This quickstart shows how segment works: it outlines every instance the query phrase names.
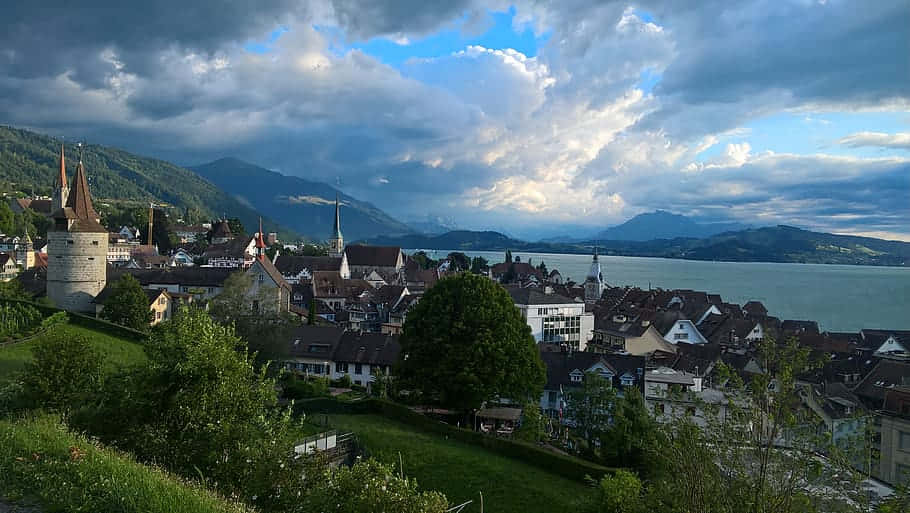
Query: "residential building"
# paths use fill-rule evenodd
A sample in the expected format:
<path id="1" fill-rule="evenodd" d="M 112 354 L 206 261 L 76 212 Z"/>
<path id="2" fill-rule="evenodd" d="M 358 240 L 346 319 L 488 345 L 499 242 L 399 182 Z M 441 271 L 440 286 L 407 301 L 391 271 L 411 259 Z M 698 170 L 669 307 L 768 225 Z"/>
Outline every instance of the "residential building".
<path id="1" fill-rule="evenodd" d="M 212 229 L 211 244 L 216 245 L 223 244 L 232 240 L 236 237 L 232 232 L 229 224 L 226 218 L 218 221 L 214 224 Z"/>
<path id="2" fill-rule="evenodd" d="M 158 289 L 142 288 L 143 292 L 145 293 L 152 316 L 150 324 L 153 326 L 171 318 L 175 309 L 175 302 L 169 293 L 164 289 Z M 112 292 L 114 282 L 110 282 L 93 301 L 95 308 L 95 315 L 100 317 L 105 307 L 105 303 Z"/>
<path id="3" fill-rule="evenodd" d="M 389 284 L 401 282 L 401 275 L 404 268 L 404 256 L 399 247 L 360 245 L 350 245 L 343 248 L 352 278 L 362 278 L 375 271 Z"/>
<path id="4" fill-rule="evenodd" d="M 377 375 L 389 375 L 399 356 L 400 348 L 397 336 L 380 333 L 366 333 L 354 331 L 344 331 L 337 327 L 298 326 L 292 334 L 290 356 L 284 360 L 285 367 L 298 372 L 335 379 L 349 376 L 353 384 L 368 386 L 375 381 Z"/>
<path id="5" fill-rule="evenodd" d="M 16 278 L 20 272 L 20 268 L 16 263 L 14 255 L 9 253 L 0 253 L 0 281 L 6 282 Z"/>
<path id="6" fill-rule="evenodd" d="M 109 241 L 107 255 L 107 263 L 117 266 L 126 265 L 131 259 L 134 251 L 140 247 L 140 243 L 138 239 L 130 239 L 122 235 L 122 233 L 110 233 L 108 237 Z"/>
<path id="7" fill-rule="evenodd" d="M 251 287 L 247 294 L 251 299 L 253 311 L 268 310 L 274 312 L 288 312 L 290 307 L 291 286 L 285 281 L 281 274 L 265 254 L 266 247 L 260 221 L 260 229 L 256 237 L 255 247 L 256 254 L 253 262 L 247 271 L 253 278 Z"/>
<path id="8" fill-rule="evenodd" d="M 115 281 L 121 274 L 128 273 L 134 276 L 144 288 L 155 289 L 166 289 L 172 296 L 178 294 L 188 294 L 195 300 L 209 300 L 222 292 L 224 282 L 236 269 L 197 267 L 178 268 L 156 269 L 119 269 L 112 273 L 109 281 Z"/>
<path id="9" fill-rule="evenodd" d="M 535 341 L 540 342 L 566 344 L 576 351 L 584 351 L 593 336 L 594 326 L 594 314 L 585 311 L 585 304 L 576 302 L 568 298 L 555 294 L 549 287 L 541 291 L 534 288 L 509 287 L 508 290 L 516 307 L 520 310 L 522 317 L 530 327 Z"/>
<path id="10" fill-rule="evenodd" d="M 606 313 L 597 313 L 595 320 L 592 349 L 597 352 L 616 352 L 634 355 L 647 355 L 659 351 L 670 353 L 675 353 L 676 349 L 673 344 L 668 343 L 651 322 L 653 312 L 646 310 L 642 310 L 632 313 L 616 312 L 612 314 Z"/>
<path id="11" fill-rule="evenodd" d="M 597 354 L 589 352 L 571 351 L 554 344 L 540 344 L 541 358 L 546 367 L 547 379 L 540 401 L 540 408 L 543 413 L 554 418 L 565 417 L 565 407 L 573 390 L 581 388 L 588 373 L 593 373 L 605 379 L 609 385 L 620 393 L 627 387 L 642 387 L 642 379 L 646 358 L 633 356 Z"/>
<path id="12" fill-rule="evenodd" d="M 883 407 L 881 412 L 880 479 L 893 485 L 905 484 L 910 482 L 910 386 L 897 386 L 885 391 Z"/>
<path id="13" fill-rule="evenodd" d="M 343 252 L 340 257 L 322 256 L 307 256 L 279 253 L 276 258 L 274 263 L 276 267 L 288 283 L 295 284 L 305 281 L 311 281 L 315 272 L 320 271 L 335 272 L 343 279 L 350 279 L 350 272 L 346 256 Z"/>

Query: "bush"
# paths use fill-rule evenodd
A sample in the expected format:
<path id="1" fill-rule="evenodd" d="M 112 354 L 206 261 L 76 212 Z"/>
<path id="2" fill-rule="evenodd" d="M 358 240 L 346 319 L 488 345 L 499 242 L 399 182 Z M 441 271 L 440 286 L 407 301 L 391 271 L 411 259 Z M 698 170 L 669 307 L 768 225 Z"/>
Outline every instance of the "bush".
<path id="1" fill-rule="evenodd" d="M 352 381 L 349 375 L 346 374 L 339 378 L 331 381 L 331 386 L 339 388 L 351 388 L 352 384 Z"/>
<path id="2" fill-rule="evenodd" d="M 27 363 L 23 377 L 25 393 L 32 402 L 43 407 L 64 411 L 79 407 L 88 398 L 101 387 L 104 358 L 92 345 L 86 337 L 59 331 L 43 335 L 32 348 L 33 360 Z"/>
<path id="3" fill-rule="evenodd" d="M 14 338 L 18 335 L 26 333 L 40 325 L 43 317 L 42 313 L 35 307 L 23 302 L 8 302 L 0 306 L 0 337 L 9 337 Z"/>
<path id="4" fill-rule="evenodd" d="M 296 400 L 302 399 L 328 396 L 328 380 L 325 378 L 302 378 L 292 375 L 285 381 L 283 394 L 285 398 Z"/>

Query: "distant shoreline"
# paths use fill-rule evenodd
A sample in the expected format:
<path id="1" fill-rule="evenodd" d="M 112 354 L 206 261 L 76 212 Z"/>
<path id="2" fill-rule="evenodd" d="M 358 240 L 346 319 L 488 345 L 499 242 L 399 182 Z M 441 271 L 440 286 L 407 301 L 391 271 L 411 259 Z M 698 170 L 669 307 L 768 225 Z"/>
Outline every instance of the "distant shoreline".
<path id="1" fill-rule="evenodd" d="M 746 264 L 786 264 L 809 265 L 838 266 L 877 267 L 895 269 L 910 269 L 910 263 L 903 265 L 887 265 L 858 262 L 853 263 L 839 262 L 805 262 L 781 260 L 731 260 L 650 255 L 605 252 L 599 253 L 599 257 L 622 257 L 697 262 L 729 263 Z M 481 249 L 477 248 L 463 249 L 453 249 L 401 248 L 409 255 L 419 251 L 432 252 L 441 252 L 447 255 L 452 252 L 461 252 L 465 253 L 476 252 L 499 252 L 503 253 L 508 250 L 514 253 L 527 253 L 561 255 L 591 255 L 592 252 L 565 250 L 566 251 L 512 248 L 494 249 Z"/>

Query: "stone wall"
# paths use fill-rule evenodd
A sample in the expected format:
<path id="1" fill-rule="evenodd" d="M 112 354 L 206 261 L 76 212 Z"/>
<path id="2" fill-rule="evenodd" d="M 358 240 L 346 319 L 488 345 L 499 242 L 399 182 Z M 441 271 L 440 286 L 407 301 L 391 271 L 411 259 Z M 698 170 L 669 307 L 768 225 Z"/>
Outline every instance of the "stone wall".
<path id="1" fill-rule="evenodd" d="M 92 301 L 106 284 L 106 264 L 108 245 L 107 233 L 73 233 L 62 231 L 48 231 L 48 253 L 47 294 L 54 304 L 63 309 L 84 312 L 94 312 Z"/>

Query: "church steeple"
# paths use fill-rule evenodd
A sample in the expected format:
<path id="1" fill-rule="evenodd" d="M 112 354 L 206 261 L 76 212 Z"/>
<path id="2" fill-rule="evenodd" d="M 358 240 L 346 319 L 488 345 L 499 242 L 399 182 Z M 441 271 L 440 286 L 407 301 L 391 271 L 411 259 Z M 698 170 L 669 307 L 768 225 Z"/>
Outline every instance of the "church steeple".
<path id="1" fill-rule="evenodd" d="M 585 301 L 596 301 L 600 299 L 606 286 L 604 282 L 600 264 L 598 258 L 597 248 L 595 245 L 590 269 L 584 284 L 585 296 Z"/>
<path id="2" fill-rule="evenodd" d="M 69 193 L 69 187 L 67 183 L 65 162 L 64 145 L 61 144 L 59 163 L 59 171 L 54 180 L 54 188 L 52 200 L 52 212 L 64 207 L 67 201 Z"/>
<path id="3" fill-rule="evenodd" d="M 333 234 L 329 241 L 329 256 L 336 257 L 340 257 L 344 251 L 344 241 L 340 226 L 340 205 L 338 196 L 336 193 L 335 208 L 335 213 L 333 229 Z"/>
<path id="4" fill-rule="evenodd" d="M 262 220 L 260 216 L 259 221 L 259 231 L 257 235 L 255 244 L 256 248 L 256 255 L 259 260 L 265 259 L 266 255 L 266 245 L 264 239 L 264 235 L 262 225 Z"/>

